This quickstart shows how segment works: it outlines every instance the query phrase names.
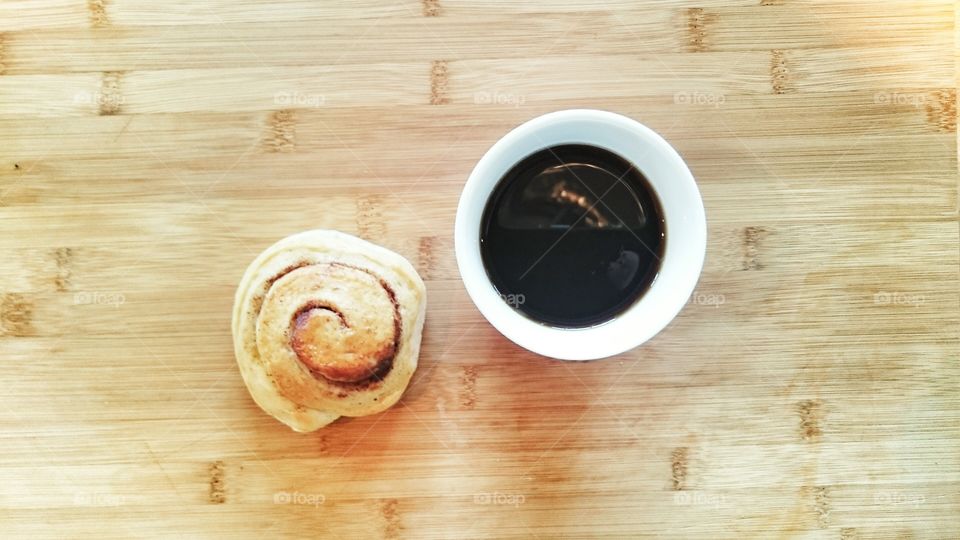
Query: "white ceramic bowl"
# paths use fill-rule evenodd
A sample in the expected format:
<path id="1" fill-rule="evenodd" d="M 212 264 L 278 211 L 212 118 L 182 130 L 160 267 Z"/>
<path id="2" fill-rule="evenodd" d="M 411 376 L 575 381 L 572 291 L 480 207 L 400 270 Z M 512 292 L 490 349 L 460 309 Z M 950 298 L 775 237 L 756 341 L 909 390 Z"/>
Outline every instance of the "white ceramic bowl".
<path id="1" fill-rule="evenodd" d="M 679 154 L 658 134 L 640 123 L 624 116 L 600 110 L 564 110 L 537 117 L 512 130 L 493 145 L 479 161 L 466 182 L 458 206 L 455 225 L 455 249 L 459 270 L 469 296 L 486 319 L 502 334 L 520 346 L 545 356 L 567 360 L 589 360 L 613 356 L 638 346 L 658 333 L 678 314 L 693 292 L 702 269 L 706 246 L 706 224 L 703 204 L 693 176 Z M 666 245 L 658 277 L 638 301 L 612 320 L 588 328 L 558 328 L 534 321 L 514 309 L 503 300 L 489 279 L 482 262 L 479 239 L 482 214 L 488 199 L 503 175 L 522 159 L 539 150 L 556 145 L 577 143 L 598 146 L 618 154 L 634 165 L 646 177 L 661 203 L 666 224 Z"/>

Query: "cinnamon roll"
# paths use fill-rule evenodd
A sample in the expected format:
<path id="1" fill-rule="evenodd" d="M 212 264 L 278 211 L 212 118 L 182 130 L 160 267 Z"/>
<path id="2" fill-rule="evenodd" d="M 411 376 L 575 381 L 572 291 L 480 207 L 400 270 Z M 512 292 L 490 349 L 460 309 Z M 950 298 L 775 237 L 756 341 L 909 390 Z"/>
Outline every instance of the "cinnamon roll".
<path id="1" fill-rule="evenodd" d="M 321 428 L 341 416 L 362 416 L 381 412 L 398 402 L 416 369 L 425 314 L 425 286 L 413 266 L 399 254 L 347 234 L 328 230 L 313 230 L 289 236 L 266 249 L 247 269 L 236 292 L 232 323 L 235 353 L 240 371 L 252 398 L 264 411 L 298 432 L 308 432 Z"/>

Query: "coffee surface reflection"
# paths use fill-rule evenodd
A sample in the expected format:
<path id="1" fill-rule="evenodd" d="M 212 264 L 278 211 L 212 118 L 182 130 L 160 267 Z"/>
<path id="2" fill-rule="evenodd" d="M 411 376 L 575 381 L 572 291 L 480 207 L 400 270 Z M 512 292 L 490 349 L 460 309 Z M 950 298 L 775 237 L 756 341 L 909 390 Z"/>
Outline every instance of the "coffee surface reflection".
<path id="1" fill-rule="evenodd" d="M 611 319 L 637 301 L 656 279 L 665 246 L 666 233 L 662 210 L 654 192 L 643 174 L 617 154 L 595 146 L 575 144 L 545 148 L 523 159 L 504 175 L 487 201 L 481 224 L 481 254 L 486 271 L 501 297 L 522 298 L 523 302 L 514 301 L 510 305 L 531 319 L 553 326 L 576 328 L 596 325 Z"/>

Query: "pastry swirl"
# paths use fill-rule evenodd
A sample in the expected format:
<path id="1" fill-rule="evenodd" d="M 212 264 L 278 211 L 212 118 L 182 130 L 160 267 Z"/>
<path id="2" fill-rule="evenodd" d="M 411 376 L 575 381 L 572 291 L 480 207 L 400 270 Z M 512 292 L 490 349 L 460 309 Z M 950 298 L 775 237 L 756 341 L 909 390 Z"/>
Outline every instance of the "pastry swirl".
<path id="1" fill-rule="evenodd" d="M 363 416 L 383 411 L 398 402 L 416 368 L 425 311 L 425 287 L 411 264 L 400 255 L 355 237 L 334 231 L 316 230 L 290 236 L 268 248 L 246 270 L 236 294 L 233 316 L 234 348 L 241 374 L 255 402 L 265 411 L 298 432 L 314 431 L 341 416 Z"/>

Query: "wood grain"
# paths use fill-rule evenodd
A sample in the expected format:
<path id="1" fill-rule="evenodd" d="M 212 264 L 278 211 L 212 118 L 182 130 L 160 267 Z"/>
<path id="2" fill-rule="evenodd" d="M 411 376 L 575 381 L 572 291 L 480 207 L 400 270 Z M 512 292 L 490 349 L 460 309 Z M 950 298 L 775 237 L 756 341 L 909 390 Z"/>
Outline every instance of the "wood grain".
<path id="1" fill-rule="evenodd" d="M 515 538 L 603 537 L 900 539 L 960 537 L 960 231 L 958 217 L 956 12 L 950 0 L 733 0 L 478 2 L 459 0 L 277 1 L 17 0 L 0 2 L 0 355 L 5 363 L 0 400 L 0 522 L 6 534 L 19 537 L 244 537 Z M 604 108 L 632 116 L 663 134 L 687 160 L 700 185 L 708 215 L 709 241 L 704 274 L 688 306 L 666 330 L 641 348 L 605 361 L 569 364 L 537 357 L 511 344 L 481 319 L 462 287 L 453 254 L 453 216 L 463 182 L 482 153 L 511 127 L 547 111 L 574 107 Z M 401 404 L 378 416 L 341 420 L 316 434 L 296 435 L 262 413 L 250 400 L 234 364 L 229 326 L 233 290 L 245 267 L 259 251 L 284 235 L 320 226 L 358 234 L 408 256 L 426 279 L 430 299 L 420 368 Z"/>

